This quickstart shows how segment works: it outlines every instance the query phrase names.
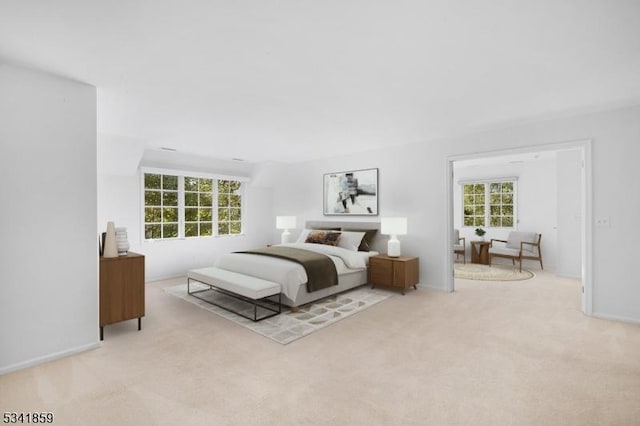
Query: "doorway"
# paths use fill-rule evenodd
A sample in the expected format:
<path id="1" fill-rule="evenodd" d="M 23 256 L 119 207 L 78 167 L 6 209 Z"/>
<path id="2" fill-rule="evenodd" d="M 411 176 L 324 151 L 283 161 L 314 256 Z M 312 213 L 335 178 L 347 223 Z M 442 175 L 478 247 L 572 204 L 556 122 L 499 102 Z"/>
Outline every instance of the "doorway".
<path id="1" fill-rule="evenodd" d="M 568 151 L 576 154 L 579 162 L 577 172 L 578 176 L 573 189 L 577 192 L 575 202 L 580 213 L 569 214 L 569 219 L 558 220 L 558 240 L 568 241 L 572 232 L 580 238 L 579 256 L 575 260 L 582 284 L 581 299 L 582 312 L 590 316 L 592 312 L 592 284 L 591 279 L 592 237 L 590 224 L 592 220 L 591 179 L 591 141 L 587 140 L 549 144 L 512 149 L 473 153 L 448 157 L 446 170 L 447 194 L 448 200 L 446 205 L 447 215 L 447 251 L 445 271 L 447 287 L 448 291 L 455 291 L 453 242 L 454 228 L 460 224 L 460 218 L 454 218 L 454 205 L 459 202 L 456 198 L 460 192 L 455 188 L 460 184 L 454 181 L 454 173 L 457 164 L 488 164 L 492 161 L 511 159 L 525 158 L 543 153 L 557 153 L 564 156 Z M 561 180 L 566 178 L 560 170 L 557 177 L 559 188 Z M 569 224 L 572 219 L 576 226 Z"/>

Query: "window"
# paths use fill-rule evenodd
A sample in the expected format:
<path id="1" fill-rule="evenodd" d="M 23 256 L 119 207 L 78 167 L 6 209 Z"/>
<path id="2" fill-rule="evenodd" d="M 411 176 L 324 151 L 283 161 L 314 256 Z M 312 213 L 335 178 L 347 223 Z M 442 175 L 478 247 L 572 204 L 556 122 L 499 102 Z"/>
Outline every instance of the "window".
<path id="1" fill-rule="evenodd" d="M 178 206 L 178 176 L 172 175 L 150 174 L 144 174 L 144 180 L 145 188 L 144 195 L 145 239 L 157 239 L 174 238 L 178 237 L 178 227 L 179 223 Z"/>
<path id="2" fill-rule="evenodd" d="M 478 227 L 505 227 L 509 228 L 514 227 L 516 214 L 515 198 L 516 180 L 506 180 L 502 181 L 480 182 L 472 182 L 463 184 L 463 226 Z"/>
<path id="3" fill-rule="evenodd" d="M 218 179 L 210 177 L 178 174 L 149 173 L 143 172 L 144 188 L 144 238 L 148 240 L 190 237 L 204 237 L 216 235 L 242 234 L 242 195 L 243 186 L 241 181 L 232 179 Z"/>
<path id="4" fill-rule="evenodd" d="M 489 184 L 489 227 L 514 227 L 514 182 L 496 182 Z"/>
<path id="5" fill-rule="evenodd" d="M 184 177 L 184 183 L 185 217 L 185 237 L 208 236 L 212 236 L 213 217 L 212 213 L 213 197 L 213 179 L 190 177 Z"/>
<path id="6" fill-rule="evenodd" d="M 485 215 L 486 211 L 485 206 L 485 184 L 466 184 L 464 187 L 464 226 L 485 226 Z"/>
<path id="7" fill-rule="evenodd" d="M 237 234 L 241 233 L 241 197 L 239 193 L 240 187 L 240 182 L 228 180 L 218 180 L 218 235 L 233 234 Z"/>

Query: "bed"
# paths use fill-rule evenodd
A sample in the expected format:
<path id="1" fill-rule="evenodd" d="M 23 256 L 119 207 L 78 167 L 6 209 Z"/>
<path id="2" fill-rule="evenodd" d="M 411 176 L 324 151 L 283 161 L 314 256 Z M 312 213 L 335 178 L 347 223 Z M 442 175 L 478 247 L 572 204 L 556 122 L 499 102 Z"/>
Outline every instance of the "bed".
<path id="1" fill-rule="evenodd" d="M 310 292 L 307 289 L 307 275 L 303 266 L 298 263 L 285 259 L 250 253 L 232 253 L 221 256 L 215 262 L 214 267 L 278 283 L 282 287 L 282 303 L 295 309 L 300 306 L 362 285 L 367 283 L 367 269 L 369 257 L 378 254 L 384 246 L 383 238 L 376 232 L 369 241 L 368 247 L 369 251 L 362 251 L 352 245 L 346 244 L 353 241 L 348 241 L 340 246 L 334 246 L 304 242 L 307 236 L 307 230 L 341 231 L 345 241 L 354 234 L 379 229 L 379 223 L 368 222 L 309 221 L 305 225 L 305 229 L 298 241 L 294 243 L 277 245 L 280 247 L 288 247 L 308 250 L 326 255 L 333 261 L 338 275 L 337 280 L 338 284 Z"/>

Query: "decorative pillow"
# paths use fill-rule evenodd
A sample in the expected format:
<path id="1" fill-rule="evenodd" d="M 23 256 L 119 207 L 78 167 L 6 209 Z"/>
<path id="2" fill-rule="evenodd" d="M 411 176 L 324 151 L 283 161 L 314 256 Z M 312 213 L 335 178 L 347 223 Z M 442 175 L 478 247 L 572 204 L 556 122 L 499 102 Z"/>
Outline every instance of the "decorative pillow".
<path id="1" fill-rule="evenodd" d="M 337 245 L 348 250 L 353 251 L 358 251 L 359 245 L 360 247 L 361 242 L 365 235 L 365 232 L 354 232 L 342 231 Z"/>
<path id="2" fill-rule="evenodd" d="M 312 230 L 306 238 L 305 243 L 310 243 L 323 244 L 327 245 L 336 246 L 341 235 L 341 233 L 339 232 Z"/>
<path id="3" fill-rule="evenodd" d="M 296 243 L 302 243 L 306 242 L 306 240 L 309 234 L 312 230 L 331 231 L 340 231 L 340 228 L 315 228 L 311 229 L 305 228 L 301 233 L 298 238 L 297 237 Z"/>
<path id="4" fill-rule="evenodd" d="M 365 232 L 365 235 L 362 240 L 358 248 L 358 251 L 362 251 L 366 252 L 371 251 L 371 247 L 375 236 L 378 231 L 377 229 L 366 230 L 364 229 L 353 229 L 343 228 L 342 231 Z"/>

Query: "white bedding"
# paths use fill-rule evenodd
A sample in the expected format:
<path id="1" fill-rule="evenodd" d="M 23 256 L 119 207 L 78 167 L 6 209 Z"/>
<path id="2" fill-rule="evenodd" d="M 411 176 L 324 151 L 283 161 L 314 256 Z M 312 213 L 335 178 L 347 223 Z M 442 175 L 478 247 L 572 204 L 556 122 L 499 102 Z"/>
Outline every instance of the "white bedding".
<path id="1" fill-rule="evenodd" d="M 267 256 L 243 253 L 231 253 L 219 257 L 214 264 L 215 267 L 232 271 L 278 283 L 282 286 L 282 293 L 291 300 L 296 300 L 300 291 L 307 292 L 306 288 L 307 276 L 303 266 L 293 261 Z M 360 252 L 348 250 L 343 248 L 319 244 L 301 243 L 290 243 L 282 246 L 298 248 L 312 251 L 328 255 L 336 266 L 338 276 L 364 270 L 368 264 L 368 258 L 379 253 L 375 252 Z"/>

